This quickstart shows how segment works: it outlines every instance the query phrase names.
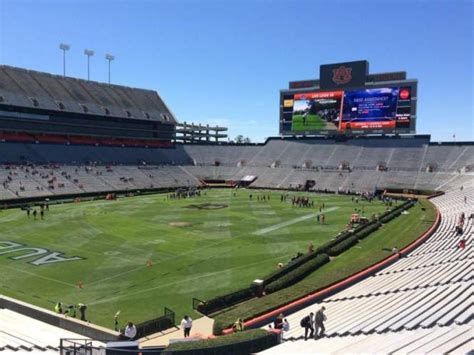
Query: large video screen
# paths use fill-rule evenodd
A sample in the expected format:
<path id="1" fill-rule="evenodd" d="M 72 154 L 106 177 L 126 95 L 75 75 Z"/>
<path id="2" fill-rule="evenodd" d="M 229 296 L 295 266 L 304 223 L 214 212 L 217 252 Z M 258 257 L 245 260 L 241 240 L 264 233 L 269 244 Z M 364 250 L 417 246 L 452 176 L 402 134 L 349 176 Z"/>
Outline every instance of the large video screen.
<path id="1" fill-rule="evenodd" d="M 343 91 L 336 91 L 334 92 L 322 92 L 303 94 L 298 94 L 294 95 L 293 102 L 292 129 L 294 131 L 321 130 L 333 130 L 337 129 L 342 99 Z"/>
<path id="2" fill-rule="evenodd" d="M 411 105 L 411 87 L 406 87 L 391 87 L 358 89 L 341 91 L 313 92 L 299 93 L 282 95 L 282 115 L 281 120 L 282 132 L 301 133 L 357 133 L 410 131 L 412 110 Z"/>

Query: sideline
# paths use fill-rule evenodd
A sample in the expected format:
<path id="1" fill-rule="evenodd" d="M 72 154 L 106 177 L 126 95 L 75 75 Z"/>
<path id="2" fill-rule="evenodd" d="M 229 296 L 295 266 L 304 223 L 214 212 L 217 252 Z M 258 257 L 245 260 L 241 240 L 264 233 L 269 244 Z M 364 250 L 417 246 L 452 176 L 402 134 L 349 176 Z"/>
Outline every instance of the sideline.
<path id="1" fill-rule="evenodd" d="M 282 228 L 298 223 L 304 221 L 308 219 L 314 218 L 323 213 L 325 213 L 333 211 L 338 209 L 341 207 L 331 207 L 327 209 L 325 209 L 320 213 L 313 213 L 309 214 L 287 221 L 277 224 L 261 229 L 258 230 L 252 233 L 254 235 L 263 235 Z"/>

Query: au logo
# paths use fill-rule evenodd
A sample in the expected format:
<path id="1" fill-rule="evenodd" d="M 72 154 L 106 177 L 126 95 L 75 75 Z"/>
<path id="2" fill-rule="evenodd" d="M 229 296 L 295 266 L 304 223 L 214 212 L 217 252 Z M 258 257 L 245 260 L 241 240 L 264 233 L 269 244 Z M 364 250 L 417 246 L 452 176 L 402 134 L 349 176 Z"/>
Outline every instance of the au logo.
<path id="1" fill-rule="evenodd" d="M 7 254 L 11 254 L 16 255 L 9 258 L 13 260 L 18 260 L 29 259 L 34 257 L 35 259 L 28 262 L 33 265 L 38 266 L 54 263 L 80 260 L 84 260 L 84 258 L 79 256 L 65 257 L 61 252 L 51 251 L 47 249 L 34 247 L 30 247 L 22 244 L 9 241 L 0 241 L 0 255 Z"/>
<path id="2" fill-rule="evenodd" d="M 352 68 L 350 68 L 343 66 L 338 67 L 340 68 L 334 69 L 332 70 L 333 74 L 333 79 L 332 77 L 333 82 L 339 85 L 346 84 L 350 82 L 352 78 Z"/>

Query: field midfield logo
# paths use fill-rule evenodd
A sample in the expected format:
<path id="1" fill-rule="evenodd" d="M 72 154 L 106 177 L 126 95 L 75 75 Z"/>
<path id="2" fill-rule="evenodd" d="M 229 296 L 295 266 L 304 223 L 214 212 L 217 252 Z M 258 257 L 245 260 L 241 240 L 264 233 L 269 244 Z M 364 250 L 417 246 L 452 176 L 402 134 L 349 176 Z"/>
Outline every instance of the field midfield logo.
<path id="1" fill-rule="evenodd" d="M 37 266 L 54 263 L 61 262 L 69 261 L 84 260 L 85 258 L 77 256 L 69 257 L 65 257 L 63 253 L 49 250 L 44 248 L 30 247 L 23 244 L 18 243 L 9 241 L 0 241 L 0 255 L 11 253 L 24 252 L 20 254 L 9 258 L 15 260 L 21 260 L 37 256 L 41 256 L 35 260 L 28 262 L 31 264 Z"/>
<path id="2" fill-rule="evenodd" d="M 333 74 L 333 79 L 332 77 L 333 82 L 339 85 L 346 84 L 350 82 L 352 78 L 352 68 L 341 65 L 339 68 L 335 69 L 332 70 Z"/>

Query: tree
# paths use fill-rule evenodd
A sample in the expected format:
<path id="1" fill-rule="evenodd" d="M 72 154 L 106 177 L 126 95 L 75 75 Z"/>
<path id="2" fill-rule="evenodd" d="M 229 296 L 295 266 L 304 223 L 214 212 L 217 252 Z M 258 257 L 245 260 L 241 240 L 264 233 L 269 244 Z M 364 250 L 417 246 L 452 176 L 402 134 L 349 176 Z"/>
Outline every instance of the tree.
<path id="1" fill-rule="evenodd" d="M 249 137 L 245 137 L 242 135 L 238 135 L 234 140 L 234 142 L 240 144 L 247 143 L 251 143 L 251 141 Z"/>

